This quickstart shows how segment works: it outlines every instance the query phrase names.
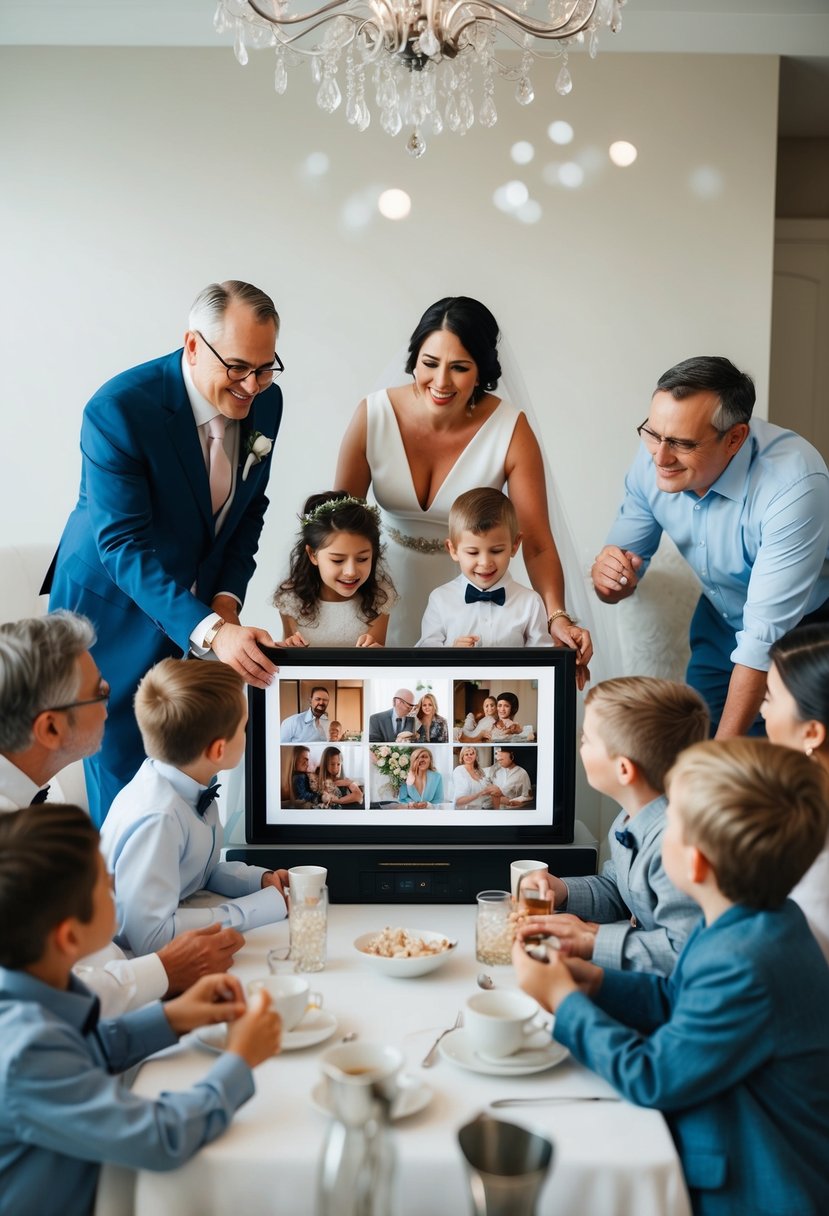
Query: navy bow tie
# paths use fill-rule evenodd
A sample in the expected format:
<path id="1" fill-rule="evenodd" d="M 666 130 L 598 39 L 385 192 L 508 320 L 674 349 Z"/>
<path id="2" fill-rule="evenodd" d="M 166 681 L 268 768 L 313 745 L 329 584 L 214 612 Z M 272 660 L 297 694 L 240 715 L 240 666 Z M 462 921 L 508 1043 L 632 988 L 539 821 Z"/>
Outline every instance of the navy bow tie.
<path id="1" fill-rule="evenodd" d="M 505 588 L 501 587 L 491 591 L 482 591 L 469 582 L 466 587 L 465 596 L 465 602 L 469 604 L 477 602 L 490 602 L 499 606 L 503 606 L 505 602 Z"/>
<path id="2" fill-rule="evenodd" d="M 619 831 L 615 831 L 615 837 L 624 848 L 636 850 L 637 844 L 635 837 L 631 832 L 626 829 Z"/>
<path id="3" fill-rule="evenodd" d="M 221 786 L 215 783 L 202 790 L 196 802 L 196 811 L 203 816 L 217 797 Z"/>
<path id="4" fill-rule="evenodd" d="M 44 788 L 39 790 L 32 799 L 30 805 L 36 805 L 45 802 L 48 796 L 50 786 L 47 784 Z"/>

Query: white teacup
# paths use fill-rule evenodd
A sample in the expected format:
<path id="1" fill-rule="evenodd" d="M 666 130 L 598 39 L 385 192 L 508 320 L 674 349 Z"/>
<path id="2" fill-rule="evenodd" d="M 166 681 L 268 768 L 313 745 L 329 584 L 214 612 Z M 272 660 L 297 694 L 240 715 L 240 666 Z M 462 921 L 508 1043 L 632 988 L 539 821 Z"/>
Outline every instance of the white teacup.
<path id="1" fill-rule="evenodd" d="M 530 873 L 542 872 L 545 876 L 549 874 L 548 865 L 540 861 L 524 859 L 513 862 L 510 867 L 511 893 L 513 900 L 517 902 L 519 885 Z"/>
<path id="2" fill-rule="evenodd" d="M 541 1009 L 534 999 L 519 991 L 496 989 L 477 993 L 466 1001 L 465 1028 L 474 1050 L 481 1056 L 498 1059 L 510 1056 L 528 1045 L 528 1038 L 539 1033 L 540 1027 L 535 1021 Z"/>
<path id="3" fill-rule="evenodd" d="M 272 975 L 248 982 L 247 991 L 251 996 L 261 989 L 269 993 L 273 1006 L 280 1015 L 285 1031 L 290 1031 L 299 1024 L 307 1011 L 312 1008 L 322 1008 L 323 998 L 320 993 L 310 991 L 309 982 L 300 976 L 288 975 Z"/>
<path id="4" fill-rule="evenodd" d="M 290 868 L 288 872 L 291 899 L 295 902 L 315 902 L 319 899 L 327 880 L 327 868 L 314 865 L 303 865 Z"/>

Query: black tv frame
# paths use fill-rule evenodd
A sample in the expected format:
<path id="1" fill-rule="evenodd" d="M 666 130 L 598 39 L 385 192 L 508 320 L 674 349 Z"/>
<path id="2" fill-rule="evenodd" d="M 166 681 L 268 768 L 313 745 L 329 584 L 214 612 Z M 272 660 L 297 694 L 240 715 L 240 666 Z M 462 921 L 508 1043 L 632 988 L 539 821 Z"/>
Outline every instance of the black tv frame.
<path id="1" fill-rule="evenodd" d="M 326 682 L 325 668 L 353 665 L 382 672 L 420 667 L 428 671 L 468 665 L 472 679 L 474 670 L 484 668 L 491 675 L 499 666 L 526 669 L 528 679 L 541 668 L 552 668 L 557 711 L 553 717 L 554 766 L 552 803 L 548 823 L 539 825 L 491 826 L 479 823 L 461 827 L 436 828 L 432 825 L 391 825 L 370 820 L 366 825 L 268 824 L 266 799 L 267 742 L 266 697 L 265 691 L 249 688 L 248 744 L 245 761 L 245 837 L 250 844 L 279 846 L 370 845 L 387 847 L 461 845 L 509 846 L 525 852 L 531 846 L 569 845 L 573 840 L 575 813 L 575 740 L 576 736 L 575 655 L 569 648 L 482 648 L 444 648 L 273 648 L 265 652 L 283 670 L 296 666 L 319 668 L 319 682 Z"/>

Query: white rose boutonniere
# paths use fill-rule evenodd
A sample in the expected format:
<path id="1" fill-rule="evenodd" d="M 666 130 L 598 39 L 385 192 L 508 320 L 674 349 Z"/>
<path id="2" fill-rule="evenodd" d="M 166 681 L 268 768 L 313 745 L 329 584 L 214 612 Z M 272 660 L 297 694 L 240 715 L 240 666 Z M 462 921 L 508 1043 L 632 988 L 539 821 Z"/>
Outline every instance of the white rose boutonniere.
<path id="1" fill-rule="evenodd" d="M 252 467 L 258 463 L 271 452 L 273 444 L 271 440 L 261 432 L 253 431 L 249 436 L 245 447 L 246 457 L 241 480 L 246 480 Z"/>

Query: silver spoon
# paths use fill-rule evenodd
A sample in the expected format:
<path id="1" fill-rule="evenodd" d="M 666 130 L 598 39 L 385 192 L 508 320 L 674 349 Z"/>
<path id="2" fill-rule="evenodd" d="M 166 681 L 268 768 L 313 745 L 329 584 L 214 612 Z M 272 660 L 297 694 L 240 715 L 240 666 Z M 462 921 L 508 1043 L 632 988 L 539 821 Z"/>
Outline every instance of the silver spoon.
<path id="1" fill-rule="evenodd" d="M 496 985 L 492 979 L 488 974 L 482 972 L 477 975 L 477 985 L 484 990 L 490 990 L 495 989 Z"/>

